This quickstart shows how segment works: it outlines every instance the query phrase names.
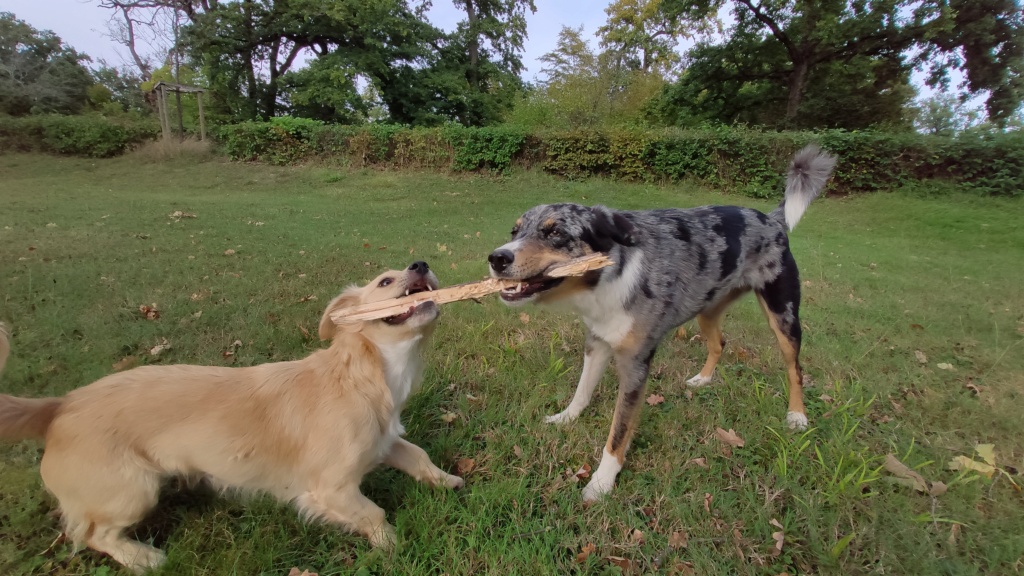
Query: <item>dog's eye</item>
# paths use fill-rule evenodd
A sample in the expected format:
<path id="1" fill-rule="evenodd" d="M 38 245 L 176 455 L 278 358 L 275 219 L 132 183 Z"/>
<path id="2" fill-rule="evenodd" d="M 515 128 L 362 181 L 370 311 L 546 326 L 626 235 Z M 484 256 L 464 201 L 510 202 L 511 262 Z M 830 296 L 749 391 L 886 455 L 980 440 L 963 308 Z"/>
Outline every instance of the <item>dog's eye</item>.
<path id="1" fill-rule="evenodd" d="M 385 287 L 393 283 L 393 278 L 385 278 L 379 282 L 378 287 Z"/>
<path id="2" fill-rule="evenodd" d="M 514 227 L 511 232 L 511 236 L 514 237 L 519 233 L 520 229 L 518 226 L 516 227 Z"/>
<path id="3" fill-rule="evenodd" d="M 548 229 L 547 236 L 550 238 L 559 238 L 564 234 L 557 228 L 553 228 L 549 230 Z"/>

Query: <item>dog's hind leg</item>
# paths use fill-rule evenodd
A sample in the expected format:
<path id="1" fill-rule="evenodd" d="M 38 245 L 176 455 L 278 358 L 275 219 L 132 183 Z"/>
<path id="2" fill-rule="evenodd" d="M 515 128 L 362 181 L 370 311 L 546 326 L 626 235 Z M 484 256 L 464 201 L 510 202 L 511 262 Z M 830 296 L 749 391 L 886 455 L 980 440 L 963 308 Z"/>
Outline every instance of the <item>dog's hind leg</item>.
<path id="1" fill-rule="evenodd" d="M 600 381 L 611 358 L 612 352 L 610 345 L 588 332 L 584 357 L 584 363 L 580 379 L 572 400 L 562 412 L 545 418 L 546 423 L 560 424 L 572 422 L 579 416 L 583 409 L 589 405 L 595 388 Z"/>
<path id="2" fill-rule="evenodd" d="M 141 468 L 126 460 L 103 458 L 107 453 L 84 456 L 75 446 L 73 450 L 51 450 L 47 449 L 41 463 L 41 474 L 45 485 L 60 503 L 66 535 L 77 546 L 85 545 L 109 556 L 137 574 L 158 566 L 165 560 L 164 554 L 158 549 L 124 537 L 122 531 L 143 519 L 157 503 L 160 479 L 158 473 Z"/>
<path id="3" fill-rule="evenodd" d="M 721 321 L 727 307 L 746 291 L 738 290 L 730 294 L 726 298 L 714 305 L 711 309 L 704 310 L 696 317 L 708 350 L 708 356 L 704 365 L 699 373 L 687 381 L 687 386 L 696 387 L 708 384 L 713 378 L 715 369 L 721 357 L 725 344 L 721 329 Z"/>
<path id="4" fill-rule="evenodd" d="M 399 437 L 392 445 L 390 452 L 385 458 L 384 463 L 408 474 L 418 481 L 435 486 L 442 486 L 455 489 L 463 486 L 465 482 L 462 478 L 448 474 L 432 463 L 429 456 L 422 448 Z"/>
<path id="5" fill-rule="evenodd" d="M 792 255 L 788 250 L 783 254 L 780 274 L 775 280 L 757 291 L 758 300 L 771 328 L 777 339 L 786 364 L 788 385 L 788 409 L 786 419 L 788 426 L 792 429 L 806 430 L 808 422 L 803 401 L 802 369 L 799 362 L 802 333 L 799 317 L 800 287 L 798 272 Z"/>
<path id="6" fill-rule="evenodd" d="M 592 502 L 609 493 L 613 489 L 616 477 L 623 467 L 626 453 L 635 430 L 641 409 L 644 391 L 651 361 L 654 355 L 659 338 L 645 342 L 637 347 L 628 345 L 618 347 L 615 352 L 615 364 L 619 379 L 619 390 L 611 429 L 603 452 L 602 459 L 591 480 L 583 490 L 583 499 L 587 502 Z"/>

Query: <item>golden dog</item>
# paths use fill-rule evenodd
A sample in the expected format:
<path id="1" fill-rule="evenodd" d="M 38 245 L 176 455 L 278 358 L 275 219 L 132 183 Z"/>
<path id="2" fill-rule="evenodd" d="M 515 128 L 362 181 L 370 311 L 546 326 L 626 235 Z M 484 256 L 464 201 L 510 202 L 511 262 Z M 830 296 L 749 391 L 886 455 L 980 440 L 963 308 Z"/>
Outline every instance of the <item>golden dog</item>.
<path id="1" fill-rule="evenodd" d="M 141 520 L 156 504 L 161 480 L 169 476 L 202 477 L 218 488 L 265 492 L 296 506 L 305 517 L 322 519 L 366 536 L 373 546 L 393 547 L 395 530 L 386 520 L 384 511 L 359 492 L 362 477 L 382 462 L 429 484 L 458 488 L 464 481 L 437 468 L 422 449 L 402 438 L 401 409 L 423 379 L 421 355 L 439 312 L 436 305 L 428 301 L 398 316 L 338 327 L 329 318 L 333 310 L 437 288 L 437 280 L 424 262 L 415 262 L 407 270 L 385 272 L 364 287 L 350 287 L 328 305 L 319 326 L 320 339 L 332 339 L 330 346 L 301 360 L 238 368 L 181 365 L 141 367 L 109 376 L 59 398 L 27 399 L 0 395 L 0 439 L 45 438 L 41 475 L 45 486 L 59 501 L 66 533 L 76 546 L 87 545 L 139 573 L 164 561 L 162 551 L 122 536 L 125 529 Z M 0 327 L 0 369 L 10 348 L 6 332 Z"/>

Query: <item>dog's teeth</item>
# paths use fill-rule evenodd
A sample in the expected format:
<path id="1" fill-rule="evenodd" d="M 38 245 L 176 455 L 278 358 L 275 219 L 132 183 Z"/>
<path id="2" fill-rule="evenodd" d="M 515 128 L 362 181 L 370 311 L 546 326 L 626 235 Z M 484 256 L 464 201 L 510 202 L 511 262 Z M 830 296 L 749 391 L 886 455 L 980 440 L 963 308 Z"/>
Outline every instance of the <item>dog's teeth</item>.
<path id="1" fill-rule="evenodd" d="M 407 289 L 405 291 L 405 296 L 409 296 L 410 295 L 410 291 L 411 290 Z"/>
<path id="2" fill-rule="evenodd" d="M 428 283 L 427 288 L 428 291 L 433 291 L 433 289 Z"/>

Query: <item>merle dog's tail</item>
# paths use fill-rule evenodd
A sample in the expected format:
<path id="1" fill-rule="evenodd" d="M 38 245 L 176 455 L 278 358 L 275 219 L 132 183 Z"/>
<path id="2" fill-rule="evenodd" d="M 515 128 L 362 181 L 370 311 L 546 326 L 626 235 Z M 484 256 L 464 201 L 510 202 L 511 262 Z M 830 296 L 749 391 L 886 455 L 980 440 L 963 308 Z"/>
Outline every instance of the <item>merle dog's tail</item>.
<path id="1" fill-rule="evenodd" d="M 794 228 L 811 202 L 820 194 L 828 180 L 836 163 L 835 157 L 823 151 L 815 144 L 810 144 L 796 153 L 788 169 L 784 201 L 770 213 L 771 217 L 784 223 L 790 231 Z"/>

